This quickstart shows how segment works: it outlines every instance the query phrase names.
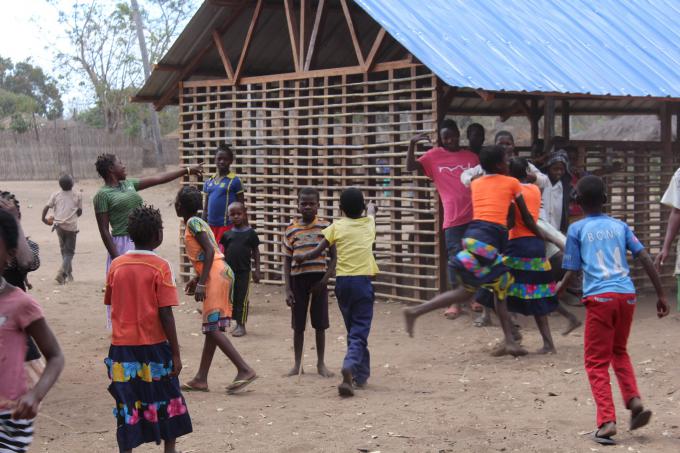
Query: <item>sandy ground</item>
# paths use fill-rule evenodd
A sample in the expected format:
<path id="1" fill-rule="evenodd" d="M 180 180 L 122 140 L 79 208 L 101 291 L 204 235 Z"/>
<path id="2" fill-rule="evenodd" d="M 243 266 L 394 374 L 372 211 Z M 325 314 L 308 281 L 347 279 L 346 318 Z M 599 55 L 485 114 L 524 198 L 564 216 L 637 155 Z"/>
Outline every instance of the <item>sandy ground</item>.
<path id="1" fill-rule="evenodd" d="M 472 328 L 469 316 L 451 322 L 434 313 L 419 321 L 413 340 L 404 335 L 400 304 L 377 303 L 370 342 L 373 375 L 367 388 L 352 399 L 340 400 L 336 392 L 337 378 L 325 379 L 315 374 L 315 354 L 311 331 L 305 350 L 306 372 L 301 379 L 282 377 L 292 364 L 292 345 L 289 315 L 279 287 L 259 286 L 254 290 L 248 336 L 232 340 L 261 377 L 243 394 L 228 397 L 222 390 L 236 373 L 223 356 L 216 356 L 211 375 L 211 394 L 186 394 L 195 432 L 177 442 L 183 452 L 237 451 L 242 452 L 397 452 L 406 451 L 429 452 L 577 452 L 604 451 L 582 434 L 593 429 L 595 412 L 582 364 L 582 330 L 565 338 L 556 333 L 557 356 L 532 355 L 519 359 L 489 357 L 488 350 L 500 335 L 498 327 Z M 109 345 L 102 302 L 105 253 L 96 229 L 91 200 L 99 181 L 81 181 L 85 203 L 74 266 L 75 282 L 62 288 L 52 281 L 59 264 L 58 239 L 38 219 L 49 194 L 58 188 L 56 182 L 2 182 L 0 187 L 15 192 L 22 203 L 25 229 L 41 246 L 42 267 L 30 277 L 34 296 L 40 301 L 68 359 L 64 373 L 45 401 L 37 425 L 33 452 L 74 452 L 117 451 L 112 404 L 103 360 Z M 619 442 L 611 451 L 676 452 L 680 449 L 680 362 L 677 348 L 680 341 L 680 318 L 676 313 L 661 322 L 654 317 L 651 297 L 642 302 L 629 344 L 643 396 L 655 413 L 652 424 L 634 434 L 627 432 L 627 414 L 615 389 L 617 408 L 621 416 Z M 197 368 L 202 342 L 194 300 L 182 295 L 182 305 L 175 310 L 184 363 L 181 379 L 188 380 Z M 178 256 L 177 221 L 172 208 L 174 184 L 143 192 L 145 200 L 163 210 L 166 238 L 158 252 L 177 266 Z M 332 299 L 330 307 L 331 327 L 327 334 L 327 363 L 337 373 L 343 357 L 345 334 L 339 312 Z M 525 344 L 531 351 L 539 348 L 539 337 L 532 321 L 523 319 Z M 561 318 L 550 319 L 557 333 L 565 326 Z M 146 445 L 138 451 L 162 451 L 160 447 Z"/>

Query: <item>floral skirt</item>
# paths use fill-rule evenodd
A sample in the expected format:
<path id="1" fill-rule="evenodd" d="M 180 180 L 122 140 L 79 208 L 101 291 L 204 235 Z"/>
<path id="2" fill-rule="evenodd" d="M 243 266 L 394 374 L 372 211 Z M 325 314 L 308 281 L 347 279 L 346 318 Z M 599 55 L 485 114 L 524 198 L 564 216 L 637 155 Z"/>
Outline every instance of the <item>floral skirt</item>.
<path id="1" fill-rule="evenodd" d="M 153 345 L 131 346 L 110 346 L 109 355 L 105 360 L 111 384 L 108 389 L 115 401 L 114 416 L 117 422 L 117 439 L 120 450 L 130 450 L 144 443 L 153 442 L 160 444 L 161 440 L 171 440 L 192 432 L 192 425 L 185 401 L 181 393 L 178 378 L 168 376 L 172 370 L 172 353 L 168 342 Z"/>

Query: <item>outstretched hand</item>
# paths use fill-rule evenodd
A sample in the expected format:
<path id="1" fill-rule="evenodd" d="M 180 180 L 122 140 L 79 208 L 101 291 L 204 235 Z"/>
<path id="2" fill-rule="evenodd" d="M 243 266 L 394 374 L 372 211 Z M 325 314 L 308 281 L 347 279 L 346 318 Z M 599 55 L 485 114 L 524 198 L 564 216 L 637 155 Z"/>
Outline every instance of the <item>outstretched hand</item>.
<path id="1" fill-rule="evenodd" d="M 657 305 L 657 317 L 662 318 L 668 315 L 670 311 L 669 305 L 667 301 L 665 296 L 663 296 L 658 298 Z"/>
<path id="2" fill-rule="evenodd" d="M 431 140 L 428 133 L 424 132 L 423 132 L 411 138 L 411 142 L 415 143 L 423 141 L 430 142 L 431 144 Z"/>
<path id="3" fill-rule="evenodd" d="M 665 261 L 668 256 L 668 251 L 662 249 L 660 253 L 655 257 L 654 263 L 654 267 L 655 267 L 657 271 L 660 271 L 660 268 L 664 265 Z"/>
<path id="4" fill-rule="evenodd" d="M 201 162 L 199 164 L 187 167 L 190 175 L 196 175 L 200 177 L 202 176 L 204 172 L 204 167 L 203 169 L 204 164 L 205 163 Z"/>

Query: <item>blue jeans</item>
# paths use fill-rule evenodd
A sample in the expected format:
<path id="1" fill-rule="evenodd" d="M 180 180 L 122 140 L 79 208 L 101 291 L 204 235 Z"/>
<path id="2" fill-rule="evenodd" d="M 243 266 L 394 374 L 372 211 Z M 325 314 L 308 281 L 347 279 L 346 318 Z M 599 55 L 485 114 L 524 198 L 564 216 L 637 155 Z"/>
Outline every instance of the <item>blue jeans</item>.
<path id="1" fill-rule="evenodd" d="M 351 370 L 354 380 L 359 384 L 364 384 L 370 376 L 370 355 L 367 346 L 367 342 L 370 331 L 373 316 L 374 298 L 374 291 L 370 276 L 338 276 L 335 282 L 335 293 L 338 301 L 338 305 L 343 317 L 347 332 L 347 351 L 343 363 L 343 369 Z"/>
<path id="2" fill-rule="evenodd" d="M 464 224 L 456 226 L 449 227 L 444 230 L 445 242 L 447 253 L 447 271 L 450 284 L 452 288 L 455 288 L 458 284 L 455 270 L 450 266 L 449 262 L 456 254 L 462 250 L 462 240 L 469 224 Z"/>

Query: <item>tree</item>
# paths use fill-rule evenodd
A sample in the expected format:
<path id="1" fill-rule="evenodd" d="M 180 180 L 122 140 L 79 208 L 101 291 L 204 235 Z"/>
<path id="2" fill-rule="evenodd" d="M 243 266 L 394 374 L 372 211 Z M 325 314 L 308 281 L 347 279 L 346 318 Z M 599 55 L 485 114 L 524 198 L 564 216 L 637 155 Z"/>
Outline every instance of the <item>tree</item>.
<path id="1" fill-rule="evenodd" d="M 95 0 L 88 2 L 74 2 L 69 11 L 59 11 L 59 19 L 71 44 L 71 51 L 57 55 L 57 61 L 64 80 L 78 74 L 83 77 L 94 96 L 95 103 L 101 111 L 105 126 L 110 132 L 124 127 L 129 93 L 140 87 L 144 79 L 137 42 L 136 30 L 129 5 L 125 1 L 114 5 Z M 142 6 L 141 13 L 149 30 L 152 58 L 157 58 L 167 51 L 181 27 L 188 19 L 195 9 L 196 1 L 166 0 L 146 0 Z M 59 2 L 47 0 L 59 7 Z"/>
<path id="2" fill-rule="evenodd" d="M 0 109 L 0 116 L 4 117 L 19 113 L 36 114 L 52 120 L 61 117 L 63 113 L 63 105 L 56 81 L 45 73 L 40 67 L 33 65 L 28 61 L 13 64 L 10 58 L 0 58 Z"/>

